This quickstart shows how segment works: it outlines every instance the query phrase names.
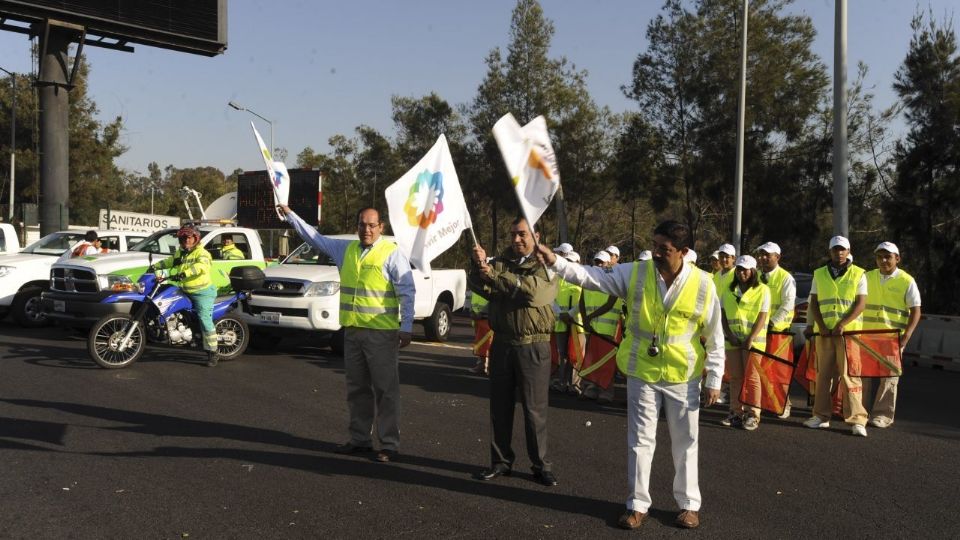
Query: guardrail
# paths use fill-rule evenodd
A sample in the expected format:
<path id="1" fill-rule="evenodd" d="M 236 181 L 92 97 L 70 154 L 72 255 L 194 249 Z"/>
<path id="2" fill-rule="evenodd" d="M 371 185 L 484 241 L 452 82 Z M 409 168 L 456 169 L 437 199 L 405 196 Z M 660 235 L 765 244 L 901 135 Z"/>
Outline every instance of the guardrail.
<path id="1" fill-rule="evenodd" d="M 960 317 L 954 316 L 930 315 L 923 315 L 914 335 L 904 351 L 904 362 L 917 366 L 921 366 L 960 372 Z"/>

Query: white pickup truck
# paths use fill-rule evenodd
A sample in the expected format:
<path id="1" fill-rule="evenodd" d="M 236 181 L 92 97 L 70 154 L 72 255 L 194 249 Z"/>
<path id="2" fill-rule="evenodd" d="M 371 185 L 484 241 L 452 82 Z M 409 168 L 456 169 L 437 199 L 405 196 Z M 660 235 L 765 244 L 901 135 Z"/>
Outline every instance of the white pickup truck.
<path id="1" fill-rule="evenodd" d="M 14 227 L 8 223 L 0 223 L 0 255 L 16 254 L 20 249 L 20 244 L 18 236 Z"/>
<path id="2" fill-rule="evenodd" d="M 24 327 L 37 327 L 45 325 L 48 321 L 40 306 L 42 292 L 48 289 L 50 270 L 66 251 L 84 239 L 85 230 L 67 230 L 53 233 L 42 238 L 17 253 L 8 255 L 0 255 L 0 315 L 9 312 L 15 321 Z M 98 234 L 104 248 L 117 253 L 126 251 L 134 245 L 148 236 L 148 233 L 110 230 L 99 230 Z M 73 259 L 84 263 L 102 256 L 98 255 Z"/>
<path id="3" fill-rule="evenodd" d="M 139 277 L 146 271 L 151 259 L 155 263 L 172 255 L 179 246 L 176 236 L 177 227 L 155 232 L 127 253 L 66 260 L 53 264 L 48 273 L 49 289 L 42 294 L 41 308 L 47 317 L 68 326 L 88 327 L 108 313 L 129 312 L 131 304 L 102 302 L 107 297 L 117 292 L 133 290 Z M 225 293 L 230 289 L 229 271 L 236 266 L 266 266 L 259 235 L 255 230 L 240 227 L 204 225 L 199 228 L 201 235 L 200 244 L 210 252 L 213 259 L 212 283 Z M 230 238 L 243 255 L 244 259 L 232 259 L 222 256 L 221 247 L 225 238 Z"/>
<path id="4" fill-rule="evenodd" d="M 254 346 L 267 346 L 278 342 L 282 334 L 297 331 L 316 331 L 329 338 L 330 347 L 337 353 L 342 353 L 342 333 L 339 321 L 339 305 L 340 275 L 335 263 L 325 254 L 303 243 L 278 265 L 264 269 L 266 278 L 262 289 L 254 291 L 249 304 L 250 310 L 242 315 L 254 334 Z M 446 341 L 451 328 L 451 312 L 463 308 L 466 291 L 466 275 L 464 271 L 455 269 L 440 270 L 434 269 L 429 277 L 414 269 L 416 289 L 415 304 L 415 320 L 423 323 L 426 338 L 436 341 Z M 356 239 L 356 235 L 335 235 L 330 238 Z M 384 240 L 393 241 L 392 237 L 384 236 Z"/>

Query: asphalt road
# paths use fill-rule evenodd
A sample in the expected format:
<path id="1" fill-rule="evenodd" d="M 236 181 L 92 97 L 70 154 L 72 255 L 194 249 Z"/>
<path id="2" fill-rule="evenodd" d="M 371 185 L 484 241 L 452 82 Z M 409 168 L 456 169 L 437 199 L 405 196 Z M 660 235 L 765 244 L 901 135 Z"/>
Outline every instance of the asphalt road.
<path id="1" fill-rule="evenodd" d="M 868 439 L 855 438 L 837 423 L 830 430 L 814 431 L 801 427 L 806 410 L 785 421 L 767 417 L 755 433 L 718 426 L 720 408 L 701 414 L 700 471 L 704 503 L 699 531 L 683 531 L 673 527 L 672 467 L 666 426 L 662 422 L 652 481 L 653 517 L 638 533 L 615 528 L 625 500 L 625 416 L 622 385 L 613 406 L 602 407 L 565 396 L 551 396 L 549 450 L 560 485 L 549 489 L 532 481 L 525 456 L 519 410 L 515 432 L 516 475 L 486 484 L 470 478 L 488 460 L 487 386 L 485 378 L 471 374 L 466 321 L 460 318 L 454 339 L 446 347 L 418 342 L 401 352 L 402 462 L 377 464 L 365 456 L 338 456 L 331 451 L 347 438 L 342 359 L 312 345 L 309 336 L 284 341 L 277 350 L 249 354 L 213 369 L 205 368 L 201 353 L 168 349 L 150 349 L 140 362 L 124 370 L 102 370 L 87 359 L 83 338 L 59 328 L 25 331 L 4 320 L 0 326 L 0 538 L 595 538 L 616 537 L 811 538 L 954 538 L 960 536 L 956 502 L 960 488 L 960 409 L 954 405 L 960 374 L 914 367 L 902 380 L 897 423 L 887 430 L 870 429 Z M 806 401 L 797 393 L 795 406 Z"/>

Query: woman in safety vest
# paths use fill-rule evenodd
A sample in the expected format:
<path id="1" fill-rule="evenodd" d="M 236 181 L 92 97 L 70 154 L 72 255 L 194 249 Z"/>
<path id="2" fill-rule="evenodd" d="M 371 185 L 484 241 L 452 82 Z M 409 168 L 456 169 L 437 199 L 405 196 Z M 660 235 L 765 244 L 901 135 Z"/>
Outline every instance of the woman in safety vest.
<path id="1" fill-rule="evenodd" d="M 734 272 L 735 278 L 730 286 L 719 292 L 723 316 L 722 321 L 725 340 L 726 363 L 725 368 L 729 376 L 730 392 L 730 412 L 720 423 L 726 426 L 737 426 L 750 431 L 758 429 L 761 409 L 743 404 L 740 399 L 741 393 L 745 385 L 750 393 L 759 396 L 760 389 L 759 380 L 754 377 L 744 380 L 751 347 L 761 350 L 765 350 L 767 323 L 770 306 L 770 292 L 768 287 L 759 282 L 756 259 L 748 255 L 742 255 L 736 259 Z"/>

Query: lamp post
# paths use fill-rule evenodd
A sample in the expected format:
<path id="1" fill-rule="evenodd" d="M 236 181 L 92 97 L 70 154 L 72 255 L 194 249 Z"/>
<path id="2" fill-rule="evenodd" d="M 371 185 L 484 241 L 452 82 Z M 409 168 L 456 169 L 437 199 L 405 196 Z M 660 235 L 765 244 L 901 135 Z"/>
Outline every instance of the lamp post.
<path id="1" fill-rule="evenodd" d="M 246 111 L 268 123 L 270 127 L 270 151 L 271 157 L 275 151 L 274 140 L 274 127 L 273 122 L 254 111 L 239 104 L 234 101 L 230 101 L 227 105 L 239 111 Z"/>
<path id="2" fill-rule="evenodd" d="M 0 66 L 0 68 L 3 72 L 8 74 L 11 78 L 11 89 L 12 93 L 11 112 L 11 130 L 10 153 L 10 170 L 9 174 L 10 186 L 8 216 L 8 221 L 12 223 L 14 216 L 14 201 L 15 179 L 15 141 L 16 119 L 16 75 Z"/>

